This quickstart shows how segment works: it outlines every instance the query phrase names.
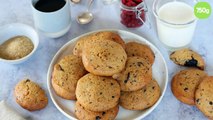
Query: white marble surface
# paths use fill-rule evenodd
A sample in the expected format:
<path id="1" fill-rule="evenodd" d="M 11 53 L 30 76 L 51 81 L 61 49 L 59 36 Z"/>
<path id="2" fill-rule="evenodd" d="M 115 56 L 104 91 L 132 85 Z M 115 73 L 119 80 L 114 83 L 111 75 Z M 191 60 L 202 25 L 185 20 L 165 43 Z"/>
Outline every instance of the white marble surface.
<path id="1" fill-rule="evenodd" d="M 162 101 L 158 107 L 149 115 L 144 120 L 170 120 L 168 119 L 177 120 L 197 120 L 206 119 L 203 115 L 196 107 L 192 107 L 181 103 L 173 96 L 171 92 L 170 85 L 171 78 L 175 72 L 179 71 L 182 67 L 177 66 L 170 61 L 168 57 L 168 52 L 163 48 L 162 44 L 158 40 L 155 28 L 155 24 L 153 15 L 151 15 L 151 19 L 153 26 L 151 30 L 144 27 L 137 29 L 128 29 L 121 25 L 119 21 L 119 6 L 115 4 L 108 6 L 104 6 L 100 0 L 96 0 L 92 9 L 92 11 L 95 15 L 95 18 L 93 22 L 87 25 L 79 25 L 75 20 L 78 13 L 86 9 L 85 0 L 81 0 L 85 2 L 77 5 L 71 5 L 72 17 L 72 26 L 69 32 L 64 36 L 58 39 L 51 39 L 39 34 L 40 38 L 40 44 L 36 52 L 31 59 L 26 62 L 22 64 L 16 65 L 11 65 L 3 63 L 0 63 L 0 100 L 6 100 L 7 103 L 24 116 L 32 120 L 67 120 L 67 118 L 59 112 L 53 104 L 50 98 L 48 106 L 44 109 L 40 111 L 32 112 L 27 111 L 23 109 L 18 105 L 16 103 L 13 96 L 13 90 L 15 85 L 21 80 L 25 78 L 29 78 L 35 81 L 41 85 L 45 90 L 48 95 L 48 92 L 46 82 L 46 76 L 49 64 L 54 55 L 57 51 L 62 46 L 71 39 L 84 33 L 100 29 L 109 28 L 126 30 L 140 35 L 146 38 L 159 48 L 163 54 L 167 62 L 169 70 L 169 81 L 166 93 Z M 190 47 L 201 54 L 205 60 L 207 65 L 206 70 L 209 75 L 213 75 L 213 29 L 212 31 L 213 23 L 213 14 L 209 19 L 205 20 L 199 20 L 192 43 Z M 30 6 L 31 0 L 0 0 L 0 26 L 16 22 L 24 23 L 33 26 L 32 12 Z M 151 7 L 153 0 L 147 0 L 149 7 Z M 213 6 L 213 0 L 207 0 L 212 6 Z"/>

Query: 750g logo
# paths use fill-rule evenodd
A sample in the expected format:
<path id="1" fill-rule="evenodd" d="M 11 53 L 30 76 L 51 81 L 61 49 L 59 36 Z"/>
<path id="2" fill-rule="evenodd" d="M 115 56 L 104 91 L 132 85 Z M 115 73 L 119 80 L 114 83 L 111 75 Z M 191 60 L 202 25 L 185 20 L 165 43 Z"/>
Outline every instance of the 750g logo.
<path id="1" fill-rule="evenodd" d="M 211 14 L 211 7 L 209 3 L 207 2 L 198 2 L 194 7 L 194 13 L 196 17 L 200 19 L 204 19 L 208 18 Z"/>

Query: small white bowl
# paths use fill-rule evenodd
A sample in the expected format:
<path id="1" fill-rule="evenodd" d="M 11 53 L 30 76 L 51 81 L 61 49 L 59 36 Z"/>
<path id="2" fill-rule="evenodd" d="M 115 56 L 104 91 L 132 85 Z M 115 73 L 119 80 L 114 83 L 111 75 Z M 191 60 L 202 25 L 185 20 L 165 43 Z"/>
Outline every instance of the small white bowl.
<path id="1" fill-rule="evenodd" d="M 11 64 L 18 64 L 23 62 L 30 58 L 32 55 L 36 50 L 38 46 L 39 42 L 39 38 L 37 32 L 31 27 L 25 24 L 19 23 L 13 23 L 11 24 L 10 24 L 0 27 L 0 45 L 9 39 L 16 36 L 25 36 L 29 38 L 33 43 L 34 47 L 33 51 L 31 51 L 31 53 L 24 57 L 19 59 L 13 60 L 9 60 L 0 58 L 0 62 L 3 62 Z"/>

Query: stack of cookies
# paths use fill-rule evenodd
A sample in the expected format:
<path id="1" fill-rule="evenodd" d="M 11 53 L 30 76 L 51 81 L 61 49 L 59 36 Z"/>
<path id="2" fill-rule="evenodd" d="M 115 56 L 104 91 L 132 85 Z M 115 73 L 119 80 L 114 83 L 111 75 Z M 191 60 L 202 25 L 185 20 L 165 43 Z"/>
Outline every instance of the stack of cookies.
<path id="1" fill-rule="evenodd" d="M 81 120 L 97 120 L 102 119 L 111 120 L 115 119 L 119 110 L 119 105 L 127 109 L 132 110 L 143 110 L 150 107 L 156 103 L 159 98 L 161 93 L 160 88 L 157 82 L 153 79 L 152 74 L 152 64 L 154 63 L 155 57 L 153 52 L 149 46 L 142 44 L 134 42 L 125 43 L 117 33 L 106 31 L 90 34 L 80 38 L 75 45 L 73 50 L 73 54 L 66 56 L 59 61 L 54 67 L 52 78 L 52 85 L 57 95 L 65 99 L 73 100 L 77 100 L 75 107 L 75 113 L 77 118 Z"/>
<path id="2" fill-rule="evenodd" d="M 190 105 L 194 105 L 202 111 L 205 115 L 211 119 L 213 119 L 213 77 L 206 75 L 208 74 L 204 71 L 205 65 L 204 61 L 201 56 L 197 53 L 189 49 L 184 49 L 173 52 L 170 56 L 170 59 L 174 61 L 176 64 L 188 67 L 194 67 L 179 71 L 174 77 L 173 77 L 171 86 L 174 96 L 180 101 L 186 104 Z"/>

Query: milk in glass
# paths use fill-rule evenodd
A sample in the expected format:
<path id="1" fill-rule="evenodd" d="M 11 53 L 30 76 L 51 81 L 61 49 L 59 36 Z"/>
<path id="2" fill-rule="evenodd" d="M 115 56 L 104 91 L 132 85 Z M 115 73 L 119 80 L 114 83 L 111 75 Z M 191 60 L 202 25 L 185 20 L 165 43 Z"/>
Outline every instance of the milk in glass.
<path id="1" fill-rule="evenodd" d="M 183 2 L 173 1 L 175 2 L 169 2 L 161 6 L 158 10 L 158 15 L 159 19 L 157 19 L 157 27 L 158 35 L 163 44 L 170 49 L 177 49 L 185 47 L 191 42 L 196 25 L 196 22 L 193 9 L 191 6 Z"/>

